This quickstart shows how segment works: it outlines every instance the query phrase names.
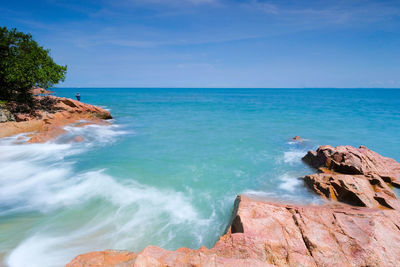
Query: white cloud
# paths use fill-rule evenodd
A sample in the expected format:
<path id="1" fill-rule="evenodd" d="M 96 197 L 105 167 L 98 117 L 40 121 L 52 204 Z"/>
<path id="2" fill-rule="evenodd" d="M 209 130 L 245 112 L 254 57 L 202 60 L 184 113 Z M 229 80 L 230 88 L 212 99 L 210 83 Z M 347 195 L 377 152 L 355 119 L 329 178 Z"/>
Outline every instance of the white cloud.
<path id="1" fill-rule="evenodd" d="M 400 6 L 384 2 L 366 1 L 362 2 L 352 1 L 338 1 L 328 2 L 323 5 L 318 5 L 318 2 L 306 4 L 284 4 L 274 4 L 269 1 L 251 0 L 244 5 L 267 14 L 279 15 L 281 19 L 299 21 L 299 17 L 302 17 L 302 21 L 313 21 L 317 20 L 323 23 L 333 23 L 337 24 L 357 22 L 363 23 L 389 19 L 395 16 L 400 16 Z"/>
<path id="2" fill-rule="evenodd" d="M 277 5 L 271 3 L 258 1 L 259 0 L 251 0 L 249 4 L 251 6 L 249 7 L 255 8 L 262 11 L 263 12 L 269 14 L 278 14 L 280 10 L 279 9 Z"/>

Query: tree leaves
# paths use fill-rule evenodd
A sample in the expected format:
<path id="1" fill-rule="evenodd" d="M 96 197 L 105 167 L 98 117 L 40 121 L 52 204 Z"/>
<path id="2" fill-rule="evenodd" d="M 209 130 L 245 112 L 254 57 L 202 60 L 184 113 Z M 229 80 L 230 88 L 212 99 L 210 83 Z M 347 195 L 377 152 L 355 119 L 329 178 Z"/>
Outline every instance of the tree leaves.
<path id="1" fill-rule="evenodd" d="M 0 27 L 0 99 L 9 100 L 16 100 L 21 102 L 28 103 L 32 101 L 32 96 L 29 90 L 33 87 L 49 88 L 61 81 L 64 81 L 67 68 L 67 66 L 60 66 L 55 63 L 49 54 L 50 50 L 45 49 L 32 39 L 32 35 L 19 32 L 15 29 L 10 30 L 5 27 Z"/>

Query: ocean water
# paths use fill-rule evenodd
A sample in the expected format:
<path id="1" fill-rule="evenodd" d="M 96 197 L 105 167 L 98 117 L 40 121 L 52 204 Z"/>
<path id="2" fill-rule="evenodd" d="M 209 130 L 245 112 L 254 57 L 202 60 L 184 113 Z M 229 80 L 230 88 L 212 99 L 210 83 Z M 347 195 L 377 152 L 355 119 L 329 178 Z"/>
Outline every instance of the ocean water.
<path id="1" fill-rule="evenodd" d="M 114 117 L 109 126 L 66 127 L 68 133 L 46 144 L 23 144 L 24 135 L 0 139 L 0 265 L 15 267 L 62 266 L 79 254 L 95 250 L 112 249 L 124 249 L 138 251 L 151 244 L 173 250 L 183 246 L 197 248 L 203 246 L 212 247 L 224 231 L 229 221 L 236 194 L 244 194 L 269 200 L 299 203 L 319 203 L 319 198 L 309 192 L 298 178 L 313 171 L 301 162 L 301 158 L 308 150 L 324 144 L 339 145 L 365 145 L 383 155 L 400 160 L 400 90 L 377 89 L 158 89 L 92 88 L 88 89 L 55 89 L 58 96 L 73 97 L 78 90 L 83 101 L 109 109 Z M 296 135 L 303 137 L 305 142 L 297 143 L 289 140 Z M 73 143 L 74 136 L 84 136 L 84 143 Z"/>

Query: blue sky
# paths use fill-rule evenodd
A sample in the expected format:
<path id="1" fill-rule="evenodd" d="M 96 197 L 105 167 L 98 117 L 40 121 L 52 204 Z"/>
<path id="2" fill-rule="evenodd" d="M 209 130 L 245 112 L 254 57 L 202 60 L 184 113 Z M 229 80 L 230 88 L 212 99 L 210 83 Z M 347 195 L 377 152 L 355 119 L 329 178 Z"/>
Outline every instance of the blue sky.
<path id="1" fill-rule="evenodd" d="M 84 1 L 70 0 L 21 1 L 17 0 L 9 1 L 2 0 L 0 7 L 0 24 L 9 27 L 15 27 L 24 32 L 31 32 L 37 41 L 50 50 L 57 63 L 68 65 L 67 80 L 60 86 L 69 87 L 395 87 L 400 88 L 400 1 L 284 1 L 272 1 L 252 0 L 243 1 L 213 0 L 103 0 Z"/>

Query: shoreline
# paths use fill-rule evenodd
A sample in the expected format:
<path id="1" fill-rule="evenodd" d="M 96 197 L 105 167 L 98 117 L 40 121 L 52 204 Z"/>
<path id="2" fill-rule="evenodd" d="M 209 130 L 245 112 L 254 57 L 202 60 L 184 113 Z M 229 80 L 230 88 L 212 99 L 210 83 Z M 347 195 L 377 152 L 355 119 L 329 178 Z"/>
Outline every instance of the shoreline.
<path id="1" fill-rule="evenodd" d="M 74 123 L 84 122 L 78 126 L 90 124 L 107 124 L 107 120 L 112 118 L 110 113 L 102 108 L 67 98 L 51 96 L 46 96 L 55 103 L 50 110 L 38 110 L 36 115 L 32 117 L 25 114 L 16 114 L 24 120 L 4 122 L 0 123 L 0 138 L 13 136 L 14 135 L 23 133 L 27 133 L 29 138 L 28 143 L 43 143 L 53 139 L 64 133 L 65 133 L 64 126 L 76 124 Z"/>
<path id="2" fill-rule="evenodd" d="M 323 205 L 299 205 L 262 201 L 239 195 L 235 200 L 230 223 L 225 234 L 221 236 L 212 249 L 202 247 L 196 250 L 182 247 L 173 252 L 150 245 L 139 253 L 111 250 L 85 253 L 76 257 L 65 267 L 114 266 L 339 266 L 395 266 L 400 260 L 400 202 L 391 187 L 399 187 L 400 173 L 400 164 L 393 159 L 384 157 L 363 146 L 356 148 L 349 146 L 321 146 L 315 151 L 310 151 L 302 160 L 316 169 L 317 173 L 303 177 L 306 186 L 328 202 Z"/>
<path id="3" fill-rule="evenodd" d="M 66 267 L 97 266 L 241 266 L 366 266 L 391 266 L 400 261 L 400 203 L 392 187 L 400 187 L 400 163 L 380 155 L 363 146 L 356 148 L 349 146 L 321 146 L 315 151 L 309 151 L 302 160 L 317 171 L 302 178 L 305 186 L 326 202 L 321 205 L 309 205 L 289 204 L 277 201 L 270 201 L 244 195 L 238 195 L 234 203 L 231 219 L 224 232 L 212 248 L 191 249 L 183 247 L 173 251 L 150 245 L 139 252 L 109 250 L 87 253 L 76 256 Z M 80 127 L 89 124 L 109 124 L 105 119 L 111 118 L 110 113 L 104 109 L 67 98 L 54 97 L 57 103 L 57 111 L 42 111 L 39 118 L 31 118 L 26 121 L 1 123 L 0 133 L 15 135 L 17 130 L 28 134 L 28 143 L 43 143 L 53 139 L 65 132 L 64 126 Z M 301 142 L 301 138 L 294 137 L 292 142 Z M 75 142 L 81 142 L 78 137 Z"/>

